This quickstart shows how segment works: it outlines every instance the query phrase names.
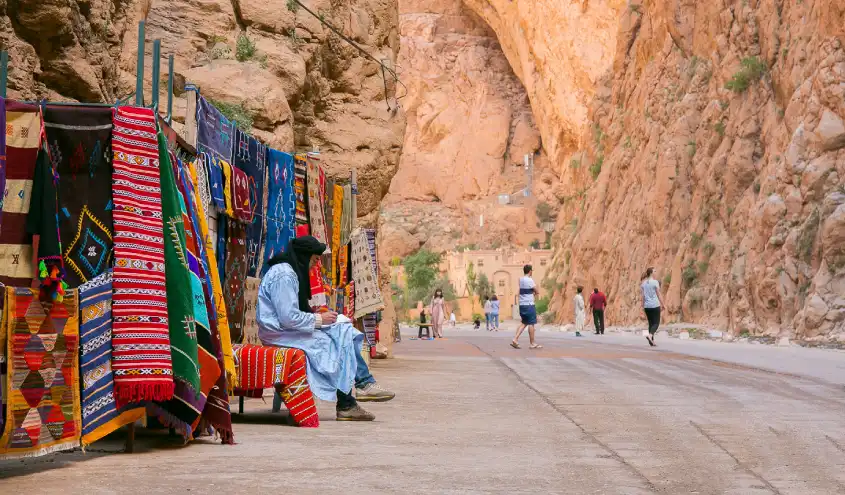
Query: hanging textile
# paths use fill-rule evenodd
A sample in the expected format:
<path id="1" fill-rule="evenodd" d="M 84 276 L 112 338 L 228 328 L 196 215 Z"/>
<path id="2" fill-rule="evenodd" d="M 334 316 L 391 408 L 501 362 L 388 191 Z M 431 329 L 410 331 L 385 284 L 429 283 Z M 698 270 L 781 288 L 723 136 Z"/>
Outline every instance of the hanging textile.
<path id="1" fill-rule="evenodd" d="M 249 178 L 246 173 L 236 167 L 231 166 L 231 178 L 230 182 L 231 186 L 232 206 L 235 220 L 245 223 L 251 223 L 252 217 L 252 208 L 250 202 L 250 189 Z"/>
<path id="2" fill-rule="evenodd" d="M 6 126 L 6 99 L 0 96 L 0 193 L 5 193 L 6 187 L 6 135 L 7 131 Z M 0 194 L 0 228 L 2 228 L 2 216 L 4 197 Z M 0 429 L 2 429 L 2 424 L 0 421 Z"/>
<path id="3" fill-rule="evenodd" d="M 306 182 L 307 180 L 307 164 L 304 155 L 296 155 L 294 158 L 294 181 L 296 204 L 295 214 L 297 224 L 308 224 L 308 219 Z"/>
<path id="4" fill-rule="evenodd" d="M 332 286 L 336 288 L 339 284 L 339 276 L 338 272 L 339 266 L 339 261 L 341 257 L 341 238 L 343 202 L 343 188 L 339 185 L 334 185 L 333 202 L 332 257 Z"/>
<path id="5" fill-rule="evenodd" d="M 377 333 L 378 325 L 376 313 L 371 313 L 363 317 L 363 322 L 364 332 L 367 342 L 371 346 L 375 346 L 377 341 Z"/>
<path id="6" fill-rule="evenodd" d="M 33 182 L 32 198 L 29 213 L 27 217 L 27 232 L 32 235 L 38 235 L 39 239 L 37 252 L 38 264 L 38 277 L 41 281 L 40 299 L 44 300 L 53 299 L 60 303 L 65 291 L 65 285 L 63 281 L 65 273 L 61 254 L 62 252 L 59 231 L 56 186 L 57 177 L 54 172 L 49 160 L 49 156 L 42 142 L 42 148 L 39 152 L 36 162 L 36 170 Z"/>
<path id="7" fill-rule="evenodd" d="M 216 212 L 226 212 L 225 188 L 223 166 L 219 159 L 212 157 L 207 157 L 206 161 L 207 169 L 207 178 L 209 183 L 209 187 L 211 202 Z"/>
<path id="8" fill-rule="evenodd" d="M 262 345 L 258 336 L 257 311 L 258 294 L 260 285 L 260 279 L 253 277 L 246 277 L 244 296 L 245 304 L 245 318 L 242 341 L 243 344 L 251 344 Z"/>
<path id="9" fill-rule="evenodd" d="M 202 204 L 203 208 L 206 212 L 213 212 L 212 199 L 209 187 L 208 170 L 206 163 L 209 159 L 207 155 L 203 154 L 197 158 L 197 164 L 196 168 L 197 176 L 196 192 L 198 199 Z"/>
<path id="10" fill-rule="evenodd" d="M 341 244 L 339 248 L 338 259 L 339 286 L 345 286 L 349 280 L 348 272 L 349 244 Z"/>
<path id="11" fill-rule="evenodd" d="M 264 262 L 261 272 L 262 277 L 269 268 L 268 261 L 286 249 L 291 239 L 295 236 L 297 199 L 294 182 L 294 157 L 289 154 L 270 149 L 268 157 L 269 163 L 267 187 L 266 234 Z"/>
<path id="12" fill-rule="evenodd" d="M 345 288 L 345 295 L 344 314 L 351 320 L 355 320 L 355 285 L 353 281 L 350 281 Z"/>
<path id="13" fill-rule="evenodd" d="M 309 155 L 307 157 L 307 189 L 308 219 L 311 233 L 317 240 L 329 246 L 330 244 L 327 237 L 323 207 L 324 203 L 324 195 L 321 186 L 321 170 L 319 158 Z"/>
<path id="14" fill-rule="evenodd" d="M 196 209 L 195 215 L 193 219 L 197 233 L 196 238 L 200 240 L 205 240 L 205 246 L 199 245 L 200 258 L 207 263 L 205 277 L 207 289 L 212 294 L 208 299 L 213 301 L 214 315 L 212 327 L 217 327 L 225 371 L 229 381 L 234 381 L 236 374 L 232 349 L 231 336 L 221 282 L 214 251 L 212 238 L 209 234 L 209 229 L 206 214 L 194 196 L 193 204 Z M 195 164 L 188 164 L 193 184 L 196 188 L 197 173 Z"/>
<path id="15" fill-rule="evenodd" d="M 119 404 L 148 400 L 168 400 L 173 395 L 174 387 L 167 313 L 167 301 L 158 148 L 155 118 L 152 109 L 129 107 L 119 107 L 115 110 L 113 140 L 114 253 L 115 263 L 113 285 L 113 365 L 116 395 Z"/>
<path id="16" fill-rule="evenodd" d="M 309 278 L 311 290 L 310 306 L 315 309 L 327 306 L 327 299 L 322 278 L 322 261 L 318 260 L 313 267 L 309 270 Z"/>
<path id="17" fill-rule="evenodd" d="M 59 238 L 65 271 L 64 280 L 70 288 L 74 288 L 104 273 L 111 265 L 113 224 L 112 215 L 112 194 L 111 139 L 113 122 L 112 108 L 91 107 L 47 106 L 44 112 L 44 124 L 51 166 L 58 179 L 57 186 L 51 176 L 42 189 L 52 197 L 57 197 Z M 56 204 L 51 209 L 40 214 L 52 216 L 56 214 Z M 37 177 L 33 188 L 37 190 L 41 187 Z M 43 240 L 46 236 L 44 232 L 39 232 Z"/>
<path id="18" fill-rule="evenodd" d="M 8 287 L 6 291 L 6 326 L 9 360 L 8 407 L 11 413 L 7 419 L 0 441 L 0 458 L 38 456 L 79 446 L 81 435 L 80 384 L 78 372 L 79 328 L 76 290 L 70 290 L 61 303 L 41 302 L 33 289 Z"/>
<path id="19" fill-rule="evenodd" d="M 11 101 L 5 101 L 6 110 L 5 114 L 6 124 L 3 130 L 5 135 L 6 149 L 5 185 L 0 223 L 0 283 L 12 287 L 29 287 L 36 273 L 32 264 L 33 255 L 30 235 L 27 231 L 27 217 L 30 209 L 33 181 L 35 173 L 40 140 L 40 119 L 35 106 L 24 105 Z"/>
<path id="20" fill-rule="evenodd" d="M 384 309 L 384 305 L 373 268 L 370 248 L 367 236 L 364 230 L 359 228 L 354 231 L 351 236 L 352 252 L 352 272 L 355 285 L 355 319 L 359 318 L 371 313 Z"/>
<path id="21" fill-rule="evenodd" d="M 352 186 L 348 184 L 343 187 L 343 207 L 341 223 L 341 237 L 340 241 L 341 245 L 349 244 L 353 224 L 352 211 L 352 207 L 354 198 L 352 192 Z"/>
<path id="22" fill-rule="evenodd" d="M 223 187 L 225 207 L 224 212 L 230 218 L 235 218 L 234 209 L 233 196 L 232 167 L 230 163 L 226 161 L 221 161 L 220 163 L 223 173 Z"/>
<path id="23" fill-rule="evenodd" d="M 0 290 L 0 318 L 0 436 L 2 436 L 4 429 L 6 412 L 7 392 L 6 386 L 7 374 L 7 314 L 5 313 L 6 303 L 6 299 L 5 290 Z"/>
<path id="24" fill-rule="evenodd" d="M 197 152 L 206 153 L 230 162 L 232 159 L 235 124 L 229 120 L 215 107 L 206 99 L 198 95 L 197 102 Z"/>
<path id="25" fill-rule="evenodd" d="M 112 272 L 109 270 L 79 287 L 80 349 L 80 371 L 82 379 L 82 417 L 82 445 L 86 446 L 108 435 L 123 426 L 143 418 L 145 411 L 143 407 L 129 406 L 119 409 L 115 401 L 112 368 Z"/>
<path id="26" fill-rule="evenodd" d="M 245 311 L 245 301 L 244 294 L 247 272 L 246 231 L 244 226 L 234 221 L 230 220 L 227 225 L 228 232 L 226 253 L 225 286 L 224 295 L 232 340 L 233 343 L 241 343 L 243 338 L 243 330 Z"/>
<path id="27" fill-rule="evenodd" d="M 267 185 L 267 162 L 268 148 L 254 138 L 239 130 L 237 132 L 239 146 L 235 158 L 235 166 L 246 173 L 249 185 L 248 196 L 251 211 L 245 220 L 249 222 L 247 229 L 247 243 L 249 275 L 254 277 L 261 273 L 264 258 L 265 236 L 265 216 L 268 212 L 269 191 Z"/>

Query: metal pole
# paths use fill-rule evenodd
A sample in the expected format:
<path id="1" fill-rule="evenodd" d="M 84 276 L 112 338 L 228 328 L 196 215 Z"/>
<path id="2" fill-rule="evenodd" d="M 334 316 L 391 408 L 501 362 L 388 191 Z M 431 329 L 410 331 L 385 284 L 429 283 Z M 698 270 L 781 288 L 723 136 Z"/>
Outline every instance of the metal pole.
<path id="1" fill-rule="evenodd" d="M 161 40 L 157 38 L 154 42 L 153 50 L 152 71 L 152 106 L 155 112 L 158 112 L 158 106 L 160 94 L 160 62 Z"/>
<path id="2" fill-rule="evenodd" d="M 8 64 L 9 57 L 7 51 L 2 51 L 0 54 L 0 97 L 6 98 L 7 94 L 7 86 Z"/>
<path id="3" fill-rule="evenodd" d="M 357 225 L 357 197 L 358 193 L 357 176 L 357 170 L 354 168 L 352 168 L 351 173 L 351 188 L 353 197 L 351 202 L 352 206 L 352 230 L 354 231 Z"/>
<path id="4" fill-rule="evenodd" d="M 172 123 L 173 92 L 174 80 L 174 55 L 170 54 L 168 62 L 168 93 L 167 112 L 167 116 L 166 120 L 168 124 Z"/>
<path id="5" fill-rule="evenodd" d="M 143 106 L 144 102 L 144 84 L 143 77 L 144 79 L 145 45 L 145 22 L 140 20 L 138 27 L 138 49 L 136 67 L 136 87 L 135 102 L 137 106 Z"/>

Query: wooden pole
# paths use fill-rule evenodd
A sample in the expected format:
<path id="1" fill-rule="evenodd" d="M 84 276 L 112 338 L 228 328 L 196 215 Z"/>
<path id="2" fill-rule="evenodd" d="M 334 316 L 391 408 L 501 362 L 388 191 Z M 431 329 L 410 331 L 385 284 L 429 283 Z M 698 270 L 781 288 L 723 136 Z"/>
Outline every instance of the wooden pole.
<path id="1" fill-rule="evenodd" d="M 125 448 L 126 453 L 134 453 L 135 429 L 135 422 L 128 424 L 126 443 Z"/>
<path id="2" fill-rule="evenodd" d="M 197 128 L 196 115 L 198 100 L 198 90 L 195 86 L 189 85 L 185 87 L 187 100 L 185 120 L 185 138 L 186 142 L 195 148 L 197 147 Z"/>
<path id="3" fill-rule="evenodd" d="M 145 25 L 144 21 L 140 21 L 138 27 L 138 49 L 136 67 L 136 87 L 135 100 L 136 106 L 143 106 L 144 102 L 144 96 L 143 92 L 144 88 L 144 83 L 143 79 L 144 75 L 145 49 Z"/>
<path id="4" fill-rule="evenodd" d="M 352 231 L 354 231 L 357 225 L 357 198 L 358 194 L 357 175 L 357 171 L 354 167 L 351 171 L 351 179 L 352 199 Z"/>
<path id="5" fill-rule="evenodd" d="M 153 47 L 152 72 L 152 107 L 158 116 L 158 107 L 160 96 L 160 70 L 161 40 L 159 39 L 155 39 Z"/>

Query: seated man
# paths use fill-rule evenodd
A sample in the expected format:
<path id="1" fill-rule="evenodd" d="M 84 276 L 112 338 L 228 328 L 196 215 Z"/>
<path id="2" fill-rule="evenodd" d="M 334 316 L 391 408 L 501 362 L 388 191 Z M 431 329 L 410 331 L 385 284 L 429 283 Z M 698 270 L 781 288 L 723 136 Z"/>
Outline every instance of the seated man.
<path id="1" fill-rule="evenodd" d="M 269 261 L 271 267 L 260 283 L 257 311 L 257 320 L 259 328 L 259 337 L 263 345 L 302 349 L 306 355 L 308 381 L 313 393 L 322 400 L 331 401 L 337 400 L 337 419 L 341 421 L 373 421 L 375 416 L 360 407 L 352 393 L 353 383 L 358 390 L 357 401 L 390 401 L 395 394 L 379 387 L 370 373 L 361 353 L 364 335 L 347 322 L 337 322 L 339 316 L 333 312 L 314 314 L 309 304 L 310 297 L 309 269 L 326 250 L 326 246 L 310 235 L 291 240 L 288 250 Z"/>

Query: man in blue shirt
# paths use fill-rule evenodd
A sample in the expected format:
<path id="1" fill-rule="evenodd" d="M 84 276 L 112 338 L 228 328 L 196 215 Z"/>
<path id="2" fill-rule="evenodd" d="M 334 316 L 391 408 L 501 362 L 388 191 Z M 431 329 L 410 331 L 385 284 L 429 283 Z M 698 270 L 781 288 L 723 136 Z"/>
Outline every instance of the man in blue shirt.
<path id="1" fill-rule="evenodd" d="M 531 277 L 533 270 L 532 265 L 526 265 L 523 267 L 524 275 L 519 281 L 519 294 L 518 299 L 521 324 L 518 329 L 514 338 L 510 345 L 516 349 L 520 348 L 518 341 L 524 330 L 528 327 L 530 344 L 530 349 L 540 349 L 544 347 L 536 343 L 535 338 L 535 326 L 537 322 L 537 316 L 535 304 L 535 296 L 539 294 L 535 283 Z"/>

